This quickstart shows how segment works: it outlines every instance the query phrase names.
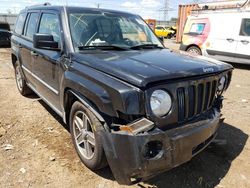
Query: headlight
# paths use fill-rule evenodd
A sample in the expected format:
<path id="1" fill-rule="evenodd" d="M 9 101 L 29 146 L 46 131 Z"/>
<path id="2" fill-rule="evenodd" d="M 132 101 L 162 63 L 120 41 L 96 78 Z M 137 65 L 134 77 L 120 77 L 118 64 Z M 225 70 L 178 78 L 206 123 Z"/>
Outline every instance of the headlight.
<path id="1" fill-rule="evenodd" d="M 166 92 L 162 90 L 155 90 L 152 94 L 150 100 L 150 104 L 152 112 L 157 116 L 163 116 L 167 114 L 170 110 L 172 105 L 172 101 L 170 95 Z"/>
<path id="2" fill-rule="evenodd" d="M 221 92 L 222 92 L 225 87 L 226 81 L 226 76 L 224 76 L 220 78 L 218 85 L 218 91 Z"/>

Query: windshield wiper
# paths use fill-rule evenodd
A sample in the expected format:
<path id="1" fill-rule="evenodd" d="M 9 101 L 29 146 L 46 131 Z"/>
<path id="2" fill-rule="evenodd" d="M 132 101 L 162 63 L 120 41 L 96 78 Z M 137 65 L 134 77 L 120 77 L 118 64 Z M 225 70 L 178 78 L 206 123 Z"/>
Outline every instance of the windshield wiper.
<path id="1" fill-rule="evenodd" d="M 127 50 L 129 49 L 124 47 L 113 45 L 104 45 L 102 46 L 78 46 L 78 49 L 81 50 L 94 50 L 98 49 L 103 50 Z"/>
<path id="2" fill-rule="evenodd" d="M 135 49 L 133 50 L 142 49 L 150 49 L 154 48 L 163 49 L 163 47 L 162 47 L 157 44 L 140 44 L 142 45 L 138 45 L 130 47 L 130 49 Z"/>

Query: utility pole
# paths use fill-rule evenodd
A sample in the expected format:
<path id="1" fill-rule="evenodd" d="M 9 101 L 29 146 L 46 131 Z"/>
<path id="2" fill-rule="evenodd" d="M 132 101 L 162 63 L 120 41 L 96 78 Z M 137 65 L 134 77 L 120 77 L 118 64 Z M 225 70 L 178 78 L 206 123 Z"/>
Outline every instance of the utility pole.
<path id="1" fill-rule="evenodd" d="M 163 9 L 164 15 L 164 21 L 166 21 L 170 18 L 168 18 L 169 14 L 168 15 L 169 11 L 168 13 L 169 9 L 169 0 L 165 0 L 164 5 L 164 11 Z"/>
<path id="2" fill-rule="evenodd" d="M 100 8 L 100 3 L 96 3 L 97 8 Z"/>

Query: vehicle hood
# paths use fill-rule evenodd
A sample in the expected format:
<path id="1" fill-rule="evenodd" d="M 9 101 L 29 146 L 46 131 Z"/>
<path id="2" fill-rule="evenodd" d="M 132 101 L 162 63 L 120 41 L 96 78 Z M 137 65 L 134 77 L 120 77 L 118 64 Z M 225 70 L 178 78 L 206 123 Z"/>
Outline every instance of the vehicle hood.
<path id="1" fill-rule="evenodd" d="M 73 54 L 72 59 L 78 62 L 86 65 L 110 75 L 134 85 L 141 87 L 145 87 L 149 83 L 166 80 L 179 78 L 183 78 L 192 76 L 196 76 L 221 72 L 228 69 L 232 69 L 231 65 L 215 60 L 207 58 L 201 56 L 197 57 L 193 57 L 189 55 L 185 54 L 178 53 L 167 49 L 157 49 L 153 50 L 145 50 L 139 51 L 135 50 L 127 51 L 103 51 L 99 50 L 89 51 L 85 51 Z"/>

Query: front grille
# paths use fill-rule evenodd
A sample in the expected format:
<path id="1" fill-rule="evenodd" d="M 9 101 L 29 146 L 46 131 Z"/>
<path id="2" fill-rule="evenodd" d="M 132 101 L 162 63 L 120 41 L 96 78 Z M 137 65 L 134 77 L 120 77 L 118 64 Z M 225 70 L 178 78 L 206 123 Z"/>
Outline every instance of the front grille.
<path id="1" fill-rule="evenodd" d="M 217 85 L 217 80 L 212 80 L 214 81 L 207 81 L 202 83 L 198 83 L 195 85 L 190 85 L 186 87 L 183 87 L 177 88 L 177 92 L 178 110 L 178 122 L 183 122 L 192 118 L 206 111 L 211 108 L 212 105 L 215 98 Z"/>

